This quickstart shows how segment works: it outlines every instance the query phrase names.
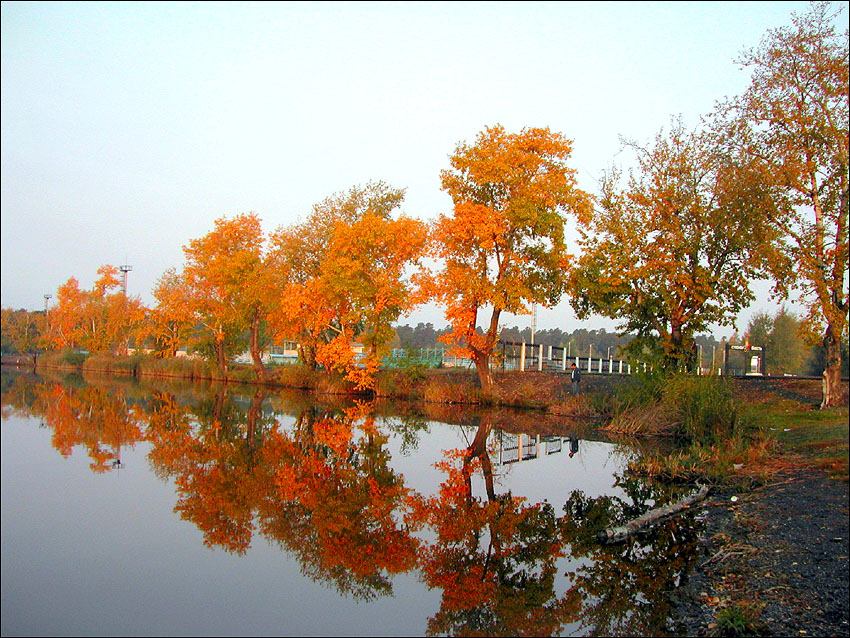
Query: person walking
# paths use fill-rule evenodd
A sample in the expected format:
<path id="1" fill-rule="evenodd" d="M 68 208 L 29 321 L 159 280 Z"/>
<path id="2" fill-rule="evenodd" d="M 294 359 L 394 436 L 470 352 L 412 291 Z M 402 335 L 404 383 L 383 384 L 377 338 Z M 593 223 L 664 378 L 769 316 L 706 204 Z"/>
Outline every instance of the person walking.
<path id="1" fill-rule="evenodd" d="M 579 395 L 580 391 L 581 373 L 575 363 L 572 363 L 571 368 L 571 387 L 573 395 Z"/>

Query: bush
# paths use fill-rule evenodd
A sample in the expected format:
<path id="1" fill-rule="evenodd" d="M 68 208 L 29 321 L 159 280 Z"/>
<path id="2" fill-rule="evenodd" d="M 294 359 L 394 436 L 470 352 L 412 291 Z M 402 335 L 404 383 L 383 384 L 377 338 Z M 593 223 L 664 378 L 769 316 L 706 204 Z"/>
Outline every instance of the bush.
<path id="1" fill-rule="evenodd" d="M 472 374 L 444 373 L 431 375 L 427 380 L 423 392 L 423 398 L 426 402 L 435 403 L 453 403 L 476 404 L 482 402 L 481 391 Z"/>
<path id="2" fill-rule="evenodd" d="M 770 630 L 759 617 L 758 612 L 753 610 L 751 606 L 744 603 L 738 603 L 718 611 L 716 618 L 716 635 L 733 638 L 766 636 L 770 635 Z"/>
<path id="3" fill-rule="evenodd" d="M 317 386 L 318 372 L 312 369 L 308 366 L 300 362 L 295 364 L 277 366 L 270 370 L 269 378 L 275 383 L 287 388 L 310 389 L 315 389 Z"/>
<path id="4" fill-rule="evenodd" d="M 665 386 L 668 382 L 669 376 L 663 372 L 651 370 L 645 371 L 638 370 L 636 374 L 629 377 L 628 381 L 616 390 L 616 403 L 618 411 L 630 408 L 638 408 L 658 402 L 662 399 Z"/>
<path id="5" fill-rule="evenodd" d="M 615 404 L 615 415 L 609 429 L 632 434 L 671 435 L 684 442 L 710 445 L 743 433 L 749 429 L 749 423 L 741 415 L 727 379 L 712 376 L 646 374 L 638 377 L 627 385 L 618 393 Z"/>
<path id="6" fill-rule="evenodd" d="M 139 362 L 138 373 L 151 376 L 172 377 L 191 379 L 209 379 L 213 376 L 209 365 L 205 360 L 191 358 L 155 358 L 147 356 Z"/>
<path id="7" fill-rule="evenodd" d="M 141 363 L 147 356 L 140 354 L 130 356 L 124 356 L 114 355 L 110 353 L 97 353 L 88 357 L 82 365 L 83 370 L 112 373 L 135 375 Z"/>
<path id="8" fill-rule="evenodd" d="M 80 369 L 89 354 L 69 349 L 65 350 L 46 352 L 39 356 L 38 361 L 40 365 L 63 368 L 71 368 Z"/>
<path id="9" fill-rule="evenodd" d="M 383 397 L 408 398 L 421 398 L 423 392 L 422 383 L 426 375 L 424 366 L 418 364 L 413 366 L 379 371 L 376 380 L 375 395 Z"/>
<path id="10" fill-rule="evenodd" d="M 737 434 L 742 431 L 743 423 L 729 383 L 725 378 L 710 376 L 676 375 L 670 377 L 663 390 L 661 402 L 671 413 L 673 433 L 676 437 L 689 442 L 698 442 L 704 445 L 710 445 Z"/>

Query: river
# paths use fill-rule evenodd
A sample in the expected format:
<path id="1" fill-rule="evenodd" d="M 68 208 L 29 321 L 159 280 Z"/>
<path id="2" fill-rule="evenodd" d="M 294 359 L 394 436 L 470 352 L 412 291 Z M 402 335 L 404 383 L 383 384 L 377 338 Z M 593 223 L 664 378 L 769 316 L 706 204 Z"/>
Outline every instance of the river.
<path id="1" fill-rule="evenodd" d="M 543 419 L 539 413 L 359 402 L 241 386 L 222 386 L 52 373 L 41 376 L 2 368 L 2 635 L 567 635 L 641 635 L 663 633 L 669 607 L 665 593 L 679 584 L 695 556 L 696 522 L 682 516 L 634 542 L 605 547 L 594 540 L 598 527 L 618 523 L 680 496 L 675 490 L 629 477 L 628 462 L 641 451 L 629 442 L 608 440 L 587 422 Z"/>

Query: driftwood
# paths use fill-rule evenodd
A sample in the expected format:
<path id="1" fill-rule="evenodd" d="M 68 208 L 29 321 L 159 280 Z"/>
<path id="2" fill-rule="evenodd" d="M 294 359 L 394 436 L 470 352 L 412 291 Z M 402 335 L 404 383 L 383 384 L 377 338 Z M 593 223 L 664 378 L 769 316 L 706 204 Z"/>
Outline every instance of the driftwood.
<path id="1" fill-rule="evenodd" d="M 698 491 L 672 504 L 651 510 L 621 526 L 605 529 L 599 532 L 597 537 L 600 542 L 609 543 L 614 543 L 623 541 L 646 527 L 659 520 L 687 509 L 692 505 L 706 498 L 709 491 L 708 486 L 702 486 Z"/>

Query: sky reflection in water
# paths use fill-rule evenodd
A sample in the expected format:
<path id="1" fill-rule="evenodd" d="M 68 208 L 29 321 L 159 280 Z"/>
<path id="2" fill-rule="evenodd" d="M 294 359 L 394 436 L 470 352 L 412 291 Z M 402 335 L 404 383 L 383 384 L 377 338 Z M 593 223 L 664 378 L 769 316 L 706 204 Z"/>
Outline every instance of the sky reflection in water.
<path id="1" fill-rule="evenodd" d="M 694 533 L 687 521 L 673 521 L 641 543 L 603 548 L 592 538 L 596 527 L 635 516 L 651 505 L 678 496 L 623 477 L 629 451 L 585 432 L 578 436 L 562 423 L 552 437 L 523 435 L 530 427 L 500 413 L 467 411 L 458 418 L 469 425 L 449 425 L 437 405 L 386 417 L 386 407 L 361 404 L 321 405 L 294 395 L 186 385 L 144 384 L 118 379 L 45 378 L 2 371 L 2 634 L 170 634 L 407 635 L 468 633 L 560 635 L 652 633 L 663 623 L 667 607 L 659 591 L 677 581 L 693 555 Z"/>

